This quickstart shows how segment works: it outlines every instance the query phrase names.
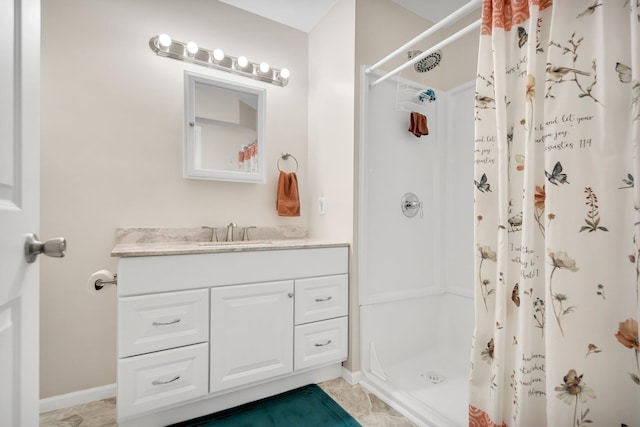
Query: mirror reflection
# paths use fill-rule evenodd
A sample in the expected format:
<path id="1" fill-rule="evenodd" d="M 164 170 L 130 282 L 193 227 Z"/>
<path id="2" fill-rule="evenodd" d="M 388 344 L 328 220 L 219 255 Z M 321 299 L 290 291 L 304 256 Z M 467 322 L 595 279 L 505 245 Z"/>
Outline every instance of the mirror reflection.
<path id="1" fill-rule="evenodd" d="M 187 72 L 185 76 L 185 110 L 187 127 L 186 132 L 185 175 L 190 178 L 211 179 L 246 182 L 264 182 L 264 90 L 260 88 L 212 78 Z"/>

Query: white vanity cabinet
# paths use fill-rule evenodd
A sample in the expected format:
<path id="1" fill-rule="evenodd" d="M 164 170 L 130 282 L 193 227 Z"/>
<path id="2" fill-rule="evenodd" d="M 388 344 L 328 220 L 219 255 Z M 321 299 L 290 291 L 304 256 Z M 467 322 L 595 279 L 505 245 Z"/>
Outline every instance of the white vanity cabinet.
<path id="1" fill-rule="evenodd" d="M 340 364 L 347 358 L 348 314 L 348 245 L 333 245 L 325 247 L 303 247 L 291 249 L 224 251 L 175 255 L 133 256 L 120 255 L 118 270 L 118 420 L 121 426 L 167 425 L 232 407 L 310 383 L 324 381 L 341 375 Z"/>

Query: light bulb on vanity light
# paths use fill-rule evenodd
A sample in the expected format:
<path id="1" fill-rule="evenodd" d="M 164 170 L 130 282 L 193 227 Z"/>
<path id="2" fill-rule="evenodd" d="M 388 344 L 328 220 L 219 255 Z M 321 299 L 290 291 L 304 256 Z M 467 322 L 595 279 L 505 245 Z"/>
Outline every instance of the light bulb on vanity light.
<path id="1" fill-rule="evenodd" d="M 215 49 L 213 52 L 213 59 L 216 61 L 220 61 L 224 59 L 224 52 L 220 49 Z"/>
<path id="2" fill-rule="evenodd" d="M 248 64 L 248 60 L 245 56 L 241 56 L 237 58 L 237 66 L 240 68 L 245 68 Z"/>
<path id="3" fill-rule="evenodd" d="M 199 48 L 197 44 L 195 42 L 191 41 L 186 44 L 188 53 L 193 56 L 194 55 L 198 52 Z"/>
<path id="4" fill-rule="evenodd" d="M 158 40 L 159 46 L 166 49 L 170 47 L 172 43 L 172 39 L 171 38 L 168 34 L 164 33 L 158 36 Z"/>
<path id="5" fill-rule="evenodd" d="M 282 68 L 279 73 L 280 78 L 284 80 L 287 80 L 290 76 L 290 71 L 286 68 Z"/>
<path id="6" fill-rule="evenodd" d="M 260 62 L 259 69 L 260 73 L 265 74 L 268 72 L 269 72 L 270 68 L 269 64 L 266 62 L 262 62 L 261 64 Z"/>

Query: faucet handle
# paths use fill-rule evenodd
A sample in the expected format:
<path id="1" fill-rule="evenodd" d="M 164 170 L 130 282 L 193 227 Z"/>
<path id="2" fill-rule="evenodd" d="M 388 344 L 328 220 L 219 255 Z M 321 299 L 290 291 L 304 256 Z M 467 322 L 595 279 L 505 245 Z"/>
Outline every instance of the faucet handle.
<path id="1" fill-rule="evenodd" d="M 210 241 L 213 242 L 215 236 L 215 241 L 218 241 L 217 235 L 216 228 L 207 226 L 203 226 L 200 228 L 204 229 L 208 229 L 211 230 L 211 237 Z"/>
<path id="2" fill-rule="evenodd" d="M 255 226 L 250 226 L 248 227 L 244 227 L 243 230 L 242 241 L 250 241 L 248 233 L 249 229 L 258 228 Z"/>

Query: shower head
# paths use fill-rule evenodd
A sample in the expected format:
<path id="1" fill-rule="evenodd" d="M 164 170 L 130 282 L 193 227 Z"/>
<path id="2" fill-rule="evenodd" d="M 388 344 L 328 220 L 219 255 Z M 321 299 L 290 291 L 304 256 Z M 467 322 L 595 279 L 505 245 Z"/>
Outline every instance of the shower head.
<path id="1" fill-rule="evenodd" d="M 427 72 L 438 66 L 442 58 L 442 51 L 438 50 L 433 53 L 428 55 L 413 65 L 416 72 L 423 73 Z M 408 58 L 411 59 L 421 54 L 423 52 L 419 50 L 408 51 Z"/>

